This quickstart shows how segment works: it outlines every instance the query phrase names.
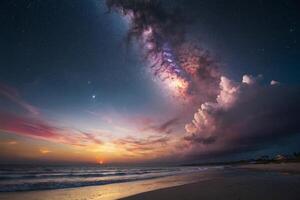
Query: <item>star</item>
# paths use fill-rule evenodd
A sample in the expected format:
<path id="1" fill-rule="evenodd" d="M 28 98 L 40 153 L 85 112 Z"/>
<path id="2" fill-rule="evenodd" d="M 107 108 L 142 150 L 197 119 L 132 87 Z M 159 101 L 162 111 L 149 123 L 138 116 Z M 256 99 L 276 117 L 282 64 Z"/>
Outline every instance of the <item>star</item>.
<path id="1" fill-rule="evenodd" d="M 95 93 L 93 96 L 92 94 L 92 99 L 95 99 L 96 97 Z"/>

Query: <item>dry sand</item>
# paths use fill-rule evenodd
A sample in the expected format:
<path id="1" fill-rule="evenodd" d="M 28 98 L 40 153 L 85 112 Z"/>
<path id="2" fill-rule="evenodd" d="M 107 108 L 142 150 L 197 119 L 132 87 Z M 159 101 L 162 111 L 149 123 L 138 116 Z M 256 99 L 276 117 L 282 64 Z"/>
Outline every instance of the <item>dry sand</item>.
<path id="1" fill-rule="evenodd" d="M 261 176 L 254 177 L 242 176 L 222 178 L 194 183 L 180 186 L 152 191 L 121 199 L 124 200 L 228 200 L 277 200 L 300 200 L 300 178 L 293 178 L 281 175 L 277 177 L 259 177 Z"/>

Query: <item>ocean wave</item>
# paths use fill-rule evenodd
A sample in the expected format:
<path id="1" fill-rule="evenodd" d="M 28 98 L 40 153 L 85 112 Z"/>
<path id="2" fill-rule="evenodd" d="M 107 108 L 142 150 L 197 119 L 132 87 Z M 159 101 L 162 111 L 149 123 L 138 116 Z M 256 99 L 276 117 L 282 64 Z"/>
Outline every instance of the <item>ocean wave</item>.
<path id="1" fill-rule="evenodd" d="M 43 169 L 39 168 L 35 169 L 25 170 L 16 169 L 15 171 L 10 169 L 9 171 L 4 169 L 0 170 L 0 192 L 29 191 L 38 190 L 58 189 L 80 187 L 87 186 L 104 185 L 108 184 L 126 182 L 149 179 L 173 175 L 193 172 L 207 170 L 206 168 L 190 167 L 168 167 L 164 168 L 118 168 L 108 169 L 88 168 L 69 168 Z"/>

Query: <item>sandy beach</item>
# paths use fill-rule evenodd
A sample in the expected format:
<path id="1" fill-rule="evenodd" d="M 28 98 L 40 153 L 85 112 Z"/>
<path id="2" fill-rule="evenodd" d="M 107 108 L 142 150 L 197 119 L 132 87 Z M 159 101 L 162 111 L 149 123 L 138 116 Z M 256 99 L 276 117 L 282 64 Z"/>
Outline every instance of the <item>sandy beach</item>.
<path id="1" fill-rule="evenodd" d="M 247 200 L 258 199 L 287 200 L 285 199 L 294 200 L 299 199 L 300 191 L 299 192 L 300 184 L 300 163 L 283 163 L 281 164 L 252 164 L 235 167 L 233 168 L 238 169 L 247 170 L 251 173 L 244 173 L 231 177 L 218 177 L 214 179 L 195 183 L 147 192 L 122 199 L 125 200 L 136 200 L 159 199 L 163 200 L 172 199 L 174 200 L 179 199 L 191 200 L 200 199 L 212 200 L 221 199 L 219 200 L 228 199 Z"/>
<path id="2" fill-rule="evenodd" d="M 270 178 L 262 177 L 250 177 L 245 176 L 241 177 L 237 177 L 231 178 L 210 180 L 191 184 L 153 191 L 140 194 L 126 198 L 123 198 L 123 200 L 151 200 L 155 199 L 168 200 L 170 199 L 175 200 L 177 199 L 194 200 L 198 199 L 213 200 L 219 199 L 220 200 L 228 199 L 233 200 L 246 200 L 261 199 L 268 200 L 266 199 L 279 200 L 294 200 L 299 199 L 299 195 L 300 179 L 296 179 L 289 177 L 268 177 Z"/>

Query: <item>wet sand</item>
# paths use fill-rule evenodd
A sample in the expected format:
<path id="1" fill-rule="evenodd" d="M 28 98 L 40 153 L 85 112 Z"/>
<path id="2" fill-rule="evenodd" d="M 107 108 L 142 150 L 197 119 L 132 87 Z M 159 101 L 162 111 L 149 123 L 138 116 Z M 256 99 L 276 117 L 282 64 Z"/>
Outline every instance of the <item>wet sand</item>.
<path id="1" fill-rule="evenodd" d="M 300 177 L 277 175 L 259 177 L 261 176 L 242 176 L 221 178 L 180 186 L 148 192 L 125 198 L 123 200 L 183 200 L 197 200 L 201 199 L 206 200 L 254 200 L 298 200 L 300 196 Z"/>

